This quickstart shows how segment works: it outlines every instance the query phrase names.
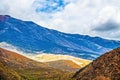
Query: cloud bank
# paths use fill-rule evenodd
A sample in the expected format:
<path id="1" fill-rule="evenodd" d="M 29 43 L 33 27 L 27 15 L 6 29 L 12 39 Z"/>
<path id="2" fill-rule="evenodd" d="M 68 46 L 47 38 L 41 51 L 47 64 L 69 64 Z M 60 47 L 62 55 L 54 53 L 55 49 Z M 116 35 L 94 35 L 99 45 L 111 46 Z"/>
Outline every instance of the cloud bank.
<path id="1" fill-rule="evenodd" d="M 109 21 L 107 22 L 97 26 L 92 30 L 94 31 L 103 32 L 114 31 L 118 30 L 120 27 L 120 25 L 117 23 L 113 21 Z"/>
<path id="2" fill-rule="evenodd" d="M 58 30 L 63 32 L 72 33 L 85 34 L 83 35 L 99 36 L 105 38 L 111 39 L 115 39 L 120 40 L 120 35 L 119 37 L 120 31 L 120 4 L 120 0 L 48 0 L 50 1 L 46 0 L 0 0 L 0 14 L 3 15 L 10 15 L 16 18 L 19 18 L 23 20 L 30 20 L 35 22 L 39 24 L 40 25 L 50 28 Z"/>

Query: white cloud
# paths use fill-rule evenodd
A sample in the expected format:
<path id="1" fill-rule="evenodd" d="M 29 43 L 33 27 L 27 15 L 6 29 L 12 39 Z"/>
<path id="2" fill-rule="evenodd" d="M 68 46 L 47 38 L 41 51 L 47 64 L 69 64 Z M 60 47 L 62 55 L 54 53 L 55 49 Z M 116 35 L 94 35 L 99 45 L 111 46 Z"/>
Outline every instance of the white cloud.
<path id="1" fill-rule="evenodd" d="M 100 36 L 105 38 L 114 39 L 120 39 L 118 36 L 120 34 L 120 30 L 118 29 L 114 32 L 107 32 L 107 31 L 103 33 L 101 31 L 101 33 L 96 31 L 92 31 L 93 28 L 106 22 L 110 20 L 113 20 L 119 24 L 120 24 L 120 0 L 65 0 L 65 2 L 69 2 L 69 4 L 64 7 L 64 10 L 53 13 L 45 13 L 41 12 L 37 13 L 35 10 L 37 6 L 41 7 L 41 3 L 40 5 L 33 5 L 33 3 L 34 1 L 38 1 L 40 0 L 0 0 L 0 14 L 7 14 L 12 16 L 18 18 L 25 20 L 31 20 L 41 25 L 46 27 L 55 29 L 63 32 L 76 33 L 82 34 L 86 34 L 94 36 Z"/>

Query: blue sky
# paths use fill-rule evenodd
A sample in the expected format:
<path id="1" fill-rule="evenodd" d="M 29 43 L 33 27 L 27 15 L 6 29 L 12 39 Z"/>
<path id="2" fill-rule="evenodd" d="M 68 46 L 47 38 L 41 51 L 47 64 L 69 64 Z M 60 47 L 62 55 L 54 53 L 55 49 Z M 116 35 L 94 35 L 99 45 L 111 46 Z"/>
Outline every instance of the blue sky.
<path id="1" fill-rule="evenodd" d="M 120 40 L 120 35 L 119 37 L 120 31 L 120 0 L 0 0 L 0 14 L 5 15 L 5 14 L 10 15 L 17 18 L 24 20 L 30 20 L 35 22 L 40 25 L 45 26 L 45 27 L 55 29 L 63 32 L 72 33 L 85 34 L 83 35 L 99 36 L 104 38 Z"/>
<path id="2" fill-rule="evenodd" d="M 44 12 L 49 14 L 49 13 L 54 13 L 58 11 L 60 11 L 63 10 L 64 8 L 68 4 L 68 2 L 64 2 L 64 0 L 44 0 L 43 2 L 42 0 L 36 0 L 36 1 L 34 1 L 33 5 L 36 6 L 36 12 L 40 13 L 39 12 Z M 37 5 L 37 6 L 36 5 Z"/>

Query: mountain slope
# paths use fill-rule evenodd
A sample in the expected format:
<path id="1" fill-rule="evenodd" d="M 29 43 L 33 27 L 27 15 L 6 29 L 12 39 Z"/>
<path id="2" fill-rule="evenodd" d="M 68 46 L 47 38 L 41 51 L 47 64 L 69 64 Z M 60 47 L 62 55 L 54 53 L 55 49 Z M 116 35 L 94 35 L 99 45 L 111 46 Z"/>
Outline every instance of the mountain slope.
<path id="1" fill-rule="evenodd" d="M 22 79 L 18 73 L 14 70 L 4 65 L 0 62 L 0 80 L 21 80 Z"/>
<path id="2" fill-rule="evenodd" d="M 59 70 L 65 71 L 74 72 L 80 69 L 81 68 L 80 65 L 77 64 L 70 60 L 58 60 L 56 61 L 46 62 L 48 65 L 56 69 L 61 69 Z"/>
<path id="3" fill-rule="evenodd" d="M 56 61 L 64 62 L 64 61 L 70 62 L 70 63 L 73 62 L 81 67 L 83 67 L 90 63 L 91 61 L 90 60 L 85 60 L 85 59 L 77 58 L 77 57 L 69 56 L 69 55 L 55 55 L 55 54 L 36 54 L 36 55 L 28 55 L 28 57 L 39 62 L 54 62 L 55 61 L 56 62 Z M 65 60 L 63 61 L 63 60 Z M 69 64 L 67 63 L 67 64 Z M 62 61 L 61 60 L 62 60 Z M 66 65 L 66 64 L 65 64 Z M 53 66 L 54 66 L 54 65 Z"/>
<path id="4" fill-rule="evenodd" d="M 112 51 L 108 52 L 105 54 L 101 56 L 97 59 L 87 66 L 81 69 L 77 72 L 76 73 L 73 77 L 75 80 L 120 80 L 120 48 L 118 48 Z"/>
<path id="5" fill-rule="evenodd" d="M 97 37 L 93 37 L 82 35 L 74 34 L 70 34 L 64 33 L 54 30 L 45 28 L 34 23 L 29 21 L 24 21 L 17 19 L 11 17 L 7 15 L 0 15 L 0 42 L 6 42 L 15 46 L 18 47 L 18 48 L 28 52 L 39 52 L 59 54 L 63 54 L 70 55 L 82 58 L 89 59 L 94 59 L 103 53 L 107 51 L 117 47 L 120 46 L 120 42 L 118 41 L 108 40 Z"/>
<path id="6" fill-rule="evenodd" d="M 0 80 L 54 80 L 52 79 L 57 80 L 65 80 L 65 79 L 67 80 L 71 74 L 71 73 L 63 71 L 49 67 L 47 64 L 34 61 L 21 55 L 7 50 L 0 48 Z"/>

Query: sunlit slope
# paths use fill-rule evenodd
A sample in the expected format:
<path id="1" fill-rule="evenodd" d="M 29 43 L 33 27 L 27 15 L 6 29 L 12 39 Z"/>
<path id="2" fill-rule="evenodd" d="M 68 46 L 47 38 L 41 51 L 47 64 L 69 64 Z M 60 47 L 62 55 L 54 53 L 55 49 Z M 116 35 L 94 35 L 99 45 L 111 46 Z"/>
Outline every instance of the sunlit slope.
<path id="1" fill-rule="evenodd" d="M 81 68 L 89 63 L 91 61 L 87 60 L 78 58 L 66 55 L 58 55 L 60 54 L 57 55 L 44 53 L 44 54 L 39 52 L 37 55 L 32 53 L 32 54 L 25 53 L 24 51 L 20 50 L 16 47 L 15 47 L 12 45 L 8 44 L 4 42 L 2 42 L 1 44 L 0 42 L 0 47 L 1 47 L 7 50 L 18 53 L 21 55 L 26 57 L 37 61 L 38 62 L 44 62 L 48 64 L 46 65 L 50 65 L 48 66 L 52 67 L 56 69 L 59 69 L 63 71 L 67 71 L 72 72 L 70 71 L 74 72 L 78 70 L 80 68 Z M 36 58 L 37 56 L 37 60 Z"/>
<path id="2" fill-rule="evenodd" d="M 48 62 L 60 60 L 69 60 L 75 63 L 81 67 L 83 67 L 90 63 L 92 61 L 83 59 L 80 58 L 77 58 L 72 56 L 66 55 L 62 55 L 48 54 L 39 54 L 37 55 L 30 55 L 29 57 L 37 61 L 42 62 Z"/>
<path id="3" fill-rule="evenodd" d="M 0 48 L 0 80 L 68 80 L 68 79 L 71 74 L 70 72 L 67 72 L 56 69 L 53 68 L 48 66 L 47 64 L 39 62 L 37 62 L 31 59 L 27 58 L 26 57 L 21 55 L 14 52 L 13 52 Z"/>
<path id="4" fill-rule="evenodd" d="M 74 72 L 79 70 L 79 68 L 81 68 L 79 65 L 70 60 L 55 60 L 57 61 L 53 61 L 47 62 L 45 63 L 52 67 L 56 69 L 61 69 L 59 70 L 65 71 Z"/>

